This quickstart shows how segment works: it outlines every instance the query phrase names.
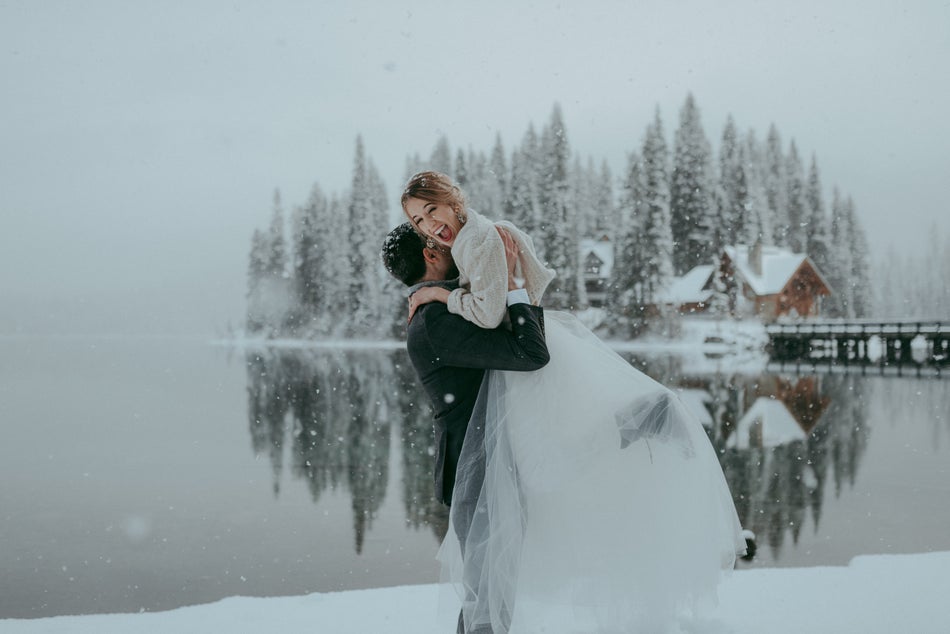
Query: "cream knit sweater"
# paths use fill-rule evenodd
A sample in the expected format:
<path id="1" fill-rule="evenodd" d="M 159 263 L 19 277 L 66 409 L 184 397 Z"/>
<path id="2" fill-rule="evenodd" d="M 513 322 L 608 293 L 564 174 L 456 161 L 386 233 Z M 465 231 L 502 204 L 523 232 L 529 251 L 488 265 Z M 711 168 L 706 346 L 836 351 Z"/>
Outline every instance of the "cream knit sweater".
<path id="1" fill-rule="evenodd" d="M 451 249 L 453 257 L 460 273 L 460 288 L 451 291 L 447 302 L 448 310 L 483 328 L 494 328 L 501 324 L 507 312 L 508 275 L 504 244 L 492 221 L 468 209 L 466 224 L 461 228 Z M 556 275 L 554 270 L 544 266 L 539 260 L 530 237 L 510 222 L 502 221 L 496 225 L 508 230 L 520 247 L 520 275 L 525 279 L 525 288 L 532 304 L 538 305 L 546 288 Z"/>

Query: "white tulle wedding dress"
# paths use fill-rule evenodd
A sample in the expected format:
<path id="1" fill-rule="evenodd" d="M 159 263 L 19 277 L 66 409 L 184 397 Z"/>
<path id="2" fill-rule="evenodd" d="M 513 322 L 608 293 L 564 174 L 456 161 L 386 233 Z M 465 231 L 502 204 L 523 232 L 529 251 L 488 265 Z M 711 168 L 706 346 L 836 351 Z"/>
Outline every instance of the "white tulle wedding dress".
<path id="1" fill-rule="evenodd" d="M 673 631 L 714 603 L 722 572 L 733 568 L 737 554 L 746 549 L 735 508 L 717 458 L 702 426 L 673 392 L 634 368 L 567 313 L 545 311 L 545 329 L 551 362 L 540 371 L 527 373 L 491 371 L 486 379 L 484 440 L 478 433 L 467 437 L 458 467 L 456 493 L 481 484 L 475 507 L 455 504 L 448 534 L 440 550 L 444 579 L 455 584 L 462 598 L 462 609 L 468 629 L 492 628 L 495 633 Z"/>

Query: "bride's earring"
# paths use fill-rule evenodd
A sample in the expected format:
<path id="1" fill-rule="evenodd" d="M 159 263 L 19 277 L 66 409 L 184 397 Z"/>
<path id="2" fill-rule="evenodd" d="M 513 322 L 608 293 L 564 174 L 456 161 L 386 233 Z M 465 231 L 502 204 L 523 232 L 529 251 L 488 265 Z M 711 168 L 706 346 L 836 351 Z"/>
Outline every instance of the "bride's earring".
<path id="1" fill-rule="evenodd" d="M 455 213 L 456 217 L 460 224 L 460 225 L 464 225 L 467 221 L 467 219 L 463 213 L 457 209 L 456 208 Z"/>
<path id="2" fill-rule="evenodd" d="M 433 249 L 437 246 L 435 242 L 431 237 L 427 237 L 425 243 L 426 248 Z"/>

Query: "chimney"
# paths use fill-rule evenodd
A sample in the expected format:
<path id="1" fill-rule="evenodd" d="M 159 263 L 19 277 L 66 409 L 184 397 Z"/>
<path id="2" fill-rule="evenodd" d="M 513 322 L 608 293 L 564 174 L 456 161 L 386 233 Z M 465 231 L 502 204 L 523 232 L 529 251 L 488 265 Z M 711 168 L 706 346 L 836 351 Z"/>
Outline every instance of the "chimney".
<path id="1" fill-rule="evenodd" d="M 761 237 L 758 237 L 753 245 L 750 249 L 748 257 L 748 263 L 750 268 L 755 275 L 760 276 L 762 275 L 762 242 Z"/>

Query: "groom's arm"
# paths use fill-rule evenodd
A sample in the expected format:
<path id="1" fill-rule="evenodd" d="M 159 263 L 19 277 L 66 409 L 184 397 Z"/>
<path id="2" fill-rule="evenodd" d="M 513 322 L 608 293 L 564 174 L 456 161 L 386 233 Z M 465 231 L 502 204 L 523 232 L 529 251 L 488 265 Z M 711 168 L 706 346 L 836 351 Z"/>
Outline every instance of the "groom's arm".
<path id="1" fill-rule="evenodd" d="M 474 368 L 523 371 L 532 371 L 544 367 L 550 359 L 544 336 L 542 308 L 525 303 L 516 303 L 507 307 L 511 323 L 511 331 L 505 328 L 485 329 L 448 312 L 443 305 L 435 305 L 425 310 L 430 313 L 424 321 L 426 334 L 429 344 L 438 357 L 440 365 Z"/>

